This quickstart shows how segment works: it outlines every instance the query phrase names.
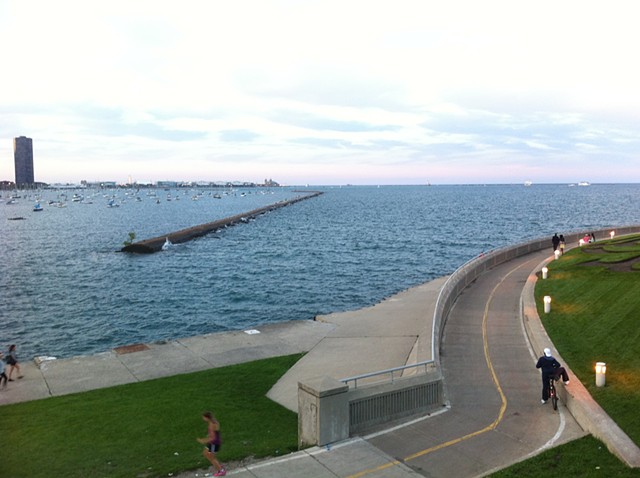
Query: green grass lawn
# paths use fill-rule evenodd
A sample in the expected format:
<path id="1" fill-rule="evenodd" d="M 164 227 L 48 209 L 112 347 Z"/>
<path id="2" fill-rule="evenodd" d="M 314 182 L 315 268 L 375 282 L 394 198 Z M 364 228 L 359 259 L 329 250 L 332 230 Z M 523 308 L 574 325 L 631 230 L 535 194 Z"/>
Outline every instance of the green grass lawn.
<path id="1" fill-rule="evenodd" d="M 82 393 L 0 407 L 0 427 L 3 444 L 0 448 L 0 477 L 14 478 L 63 477 L 156 477 L 207 466 L 208 462 L 201 456 L 203 446 L 196 442 L 196 437 L 206 437 L 206 426 L 201 417 L 202 412 L 212 410 L 220 422 L 223 445 L 218 457 L 224 462 L 239 460 L 248 456 L 263 457 L 289 453 L 297 449 L 297 415 L 267 398 L 266 394 L 273 385 L 302 355 L 292 355 Z"/>
<path id="2" fill-rule="evenodd" d="M 570 367 L 596 400 L 636 444 L 640 443 L 640 326 L 640 234 L 596 243 L 571 250 L 559 260 L 550 262 L 548 279 L 537 281 L 535 294 L 539 314 L 550 337 Z M 498 478 L 518 477 L 523 478 L 547 475 L 577 477 L 640 477 L 640 470 L 629 468 L 607 450 L 605 444 L 590 436 L 547 451 L 540 455 L 492 475 Z M 607 362 L 606 386 L 602 388 L 595 387 L 595 362 Z M 544 315 L 542 298 L 546 295 L 552 296 L 551 312 Z"/>

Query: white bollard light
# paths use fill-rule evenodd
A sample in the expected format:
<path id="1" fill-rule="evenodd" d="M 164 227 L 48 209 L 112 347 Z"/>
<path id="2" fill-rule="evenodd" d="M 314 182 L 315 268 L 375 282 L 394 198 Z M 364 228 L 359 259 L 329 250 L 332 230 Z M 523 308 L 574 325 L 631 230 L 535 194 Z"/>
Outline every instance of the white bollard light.
<path id="1" fill-rule="evenodd" d="M 615 235 L 615 231 L 611 231 L 610 234 L 610 238 L 613 239 Z"/>
<path id="2" fill-rule="evenodd" d="M 595 383 L 597 387 L 604 387 L 606 382 L 606 363 L 602 362 L 597 362 L 595 368 L 596 375 L 595 376 Z"/>
<path id="3" fill-rule="evenodd" d="M 579 241 L 579 245 L 581 248 L 584 244 L 584 241 L 585 240 L 581 239 Z"/>
<path id="4" fill-rule="evenodd" d="M 559 250 L 555 250 L 554 252 L 555 258 L 555 260 L 558 260 L 560 256 L 560 252 Z"/>
<path id="5" fill-rule="evenodd" d="M 543 300 L 544 302 L 544 313 L 549 313 L 551 309 L 551 297 L 549 296 L 544 296 Z"/>
<path id="6" fill-rule="evenodd" d="M 547 267 L 543 267 L 541 270 L 542 274 L 542 279 L 547 279 L 548 273 L 548 269 Z"/>

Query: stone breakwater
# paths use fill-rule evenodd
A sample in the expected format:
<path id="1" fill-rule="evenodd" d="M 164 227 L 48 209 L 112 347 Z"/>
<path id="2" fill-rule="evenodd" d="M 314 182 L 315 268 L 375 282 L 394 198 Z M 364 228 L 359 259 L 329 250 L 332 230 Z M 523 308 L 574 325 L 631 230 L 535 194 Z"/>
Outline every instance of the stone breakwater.
<path id="1" fill-rule="evenodd" d="M 120 252 L 147 253 L 152 253 L 160 251 L 167 242 L 174 244 L 182 243 L 221 229 L 238 224 L 247 222 L 261 215 L 283 207 L 288 206 L 303 200 L 319 196 L 323 192 L 312 192 L 287 200 L 282 201 L 243 213 L 232 216 L 222 219 L 173 232 L 157 237 L 136 242 L 127 245 L 122 248 Z"/>

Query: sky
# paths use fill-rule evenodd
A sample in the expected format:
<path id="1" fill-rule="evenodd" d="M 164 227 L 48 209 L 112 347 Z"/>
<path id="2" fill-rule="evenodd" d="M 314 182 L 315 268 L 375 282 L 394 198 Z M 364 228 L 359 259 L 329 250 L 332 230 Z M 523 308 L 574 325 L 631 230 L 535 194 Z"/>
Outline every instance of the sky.
<path id="1" fill-rule="evenodd" d="M 55 0 L 0 0 L 0 180 L 14 180 L 13 137 L 33 137 L 35 180 L 44 182 L 115 181 L 262 181 L 269 178 L 283 184 L 414 184 L 571 183 L 582 181 L 597 183 L 640 182 L 640 64 L 637 59 L 640 38 L 635 1 L 515 1 L 243 0 L 126 0 L 93 1 Z"/>

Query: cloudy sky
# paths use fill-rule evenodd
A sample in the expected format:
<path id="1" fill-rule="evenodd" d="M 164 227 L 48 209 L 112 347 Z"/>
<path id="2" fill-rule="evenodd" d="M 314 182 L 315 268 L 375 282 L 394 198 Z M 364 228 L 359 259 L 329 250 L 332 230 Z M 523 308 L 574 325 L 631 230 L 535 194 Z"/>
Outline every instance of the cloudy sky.
<path id="1" fill-rule="evenodd" d="M 75 182 L 82 180 L 233 180 L 260 181 L 269 177 L 284 184 L 452 184 L 478 183 L 640 182 L 640 64 L 637 57 L 640 40 L 635 1 L 510 1 L 244 0 L 126 1 L 0 0 L 0 179 L 14 180 L 12 137 L 24 135 L 34 139 L 36 181 Z"/>

